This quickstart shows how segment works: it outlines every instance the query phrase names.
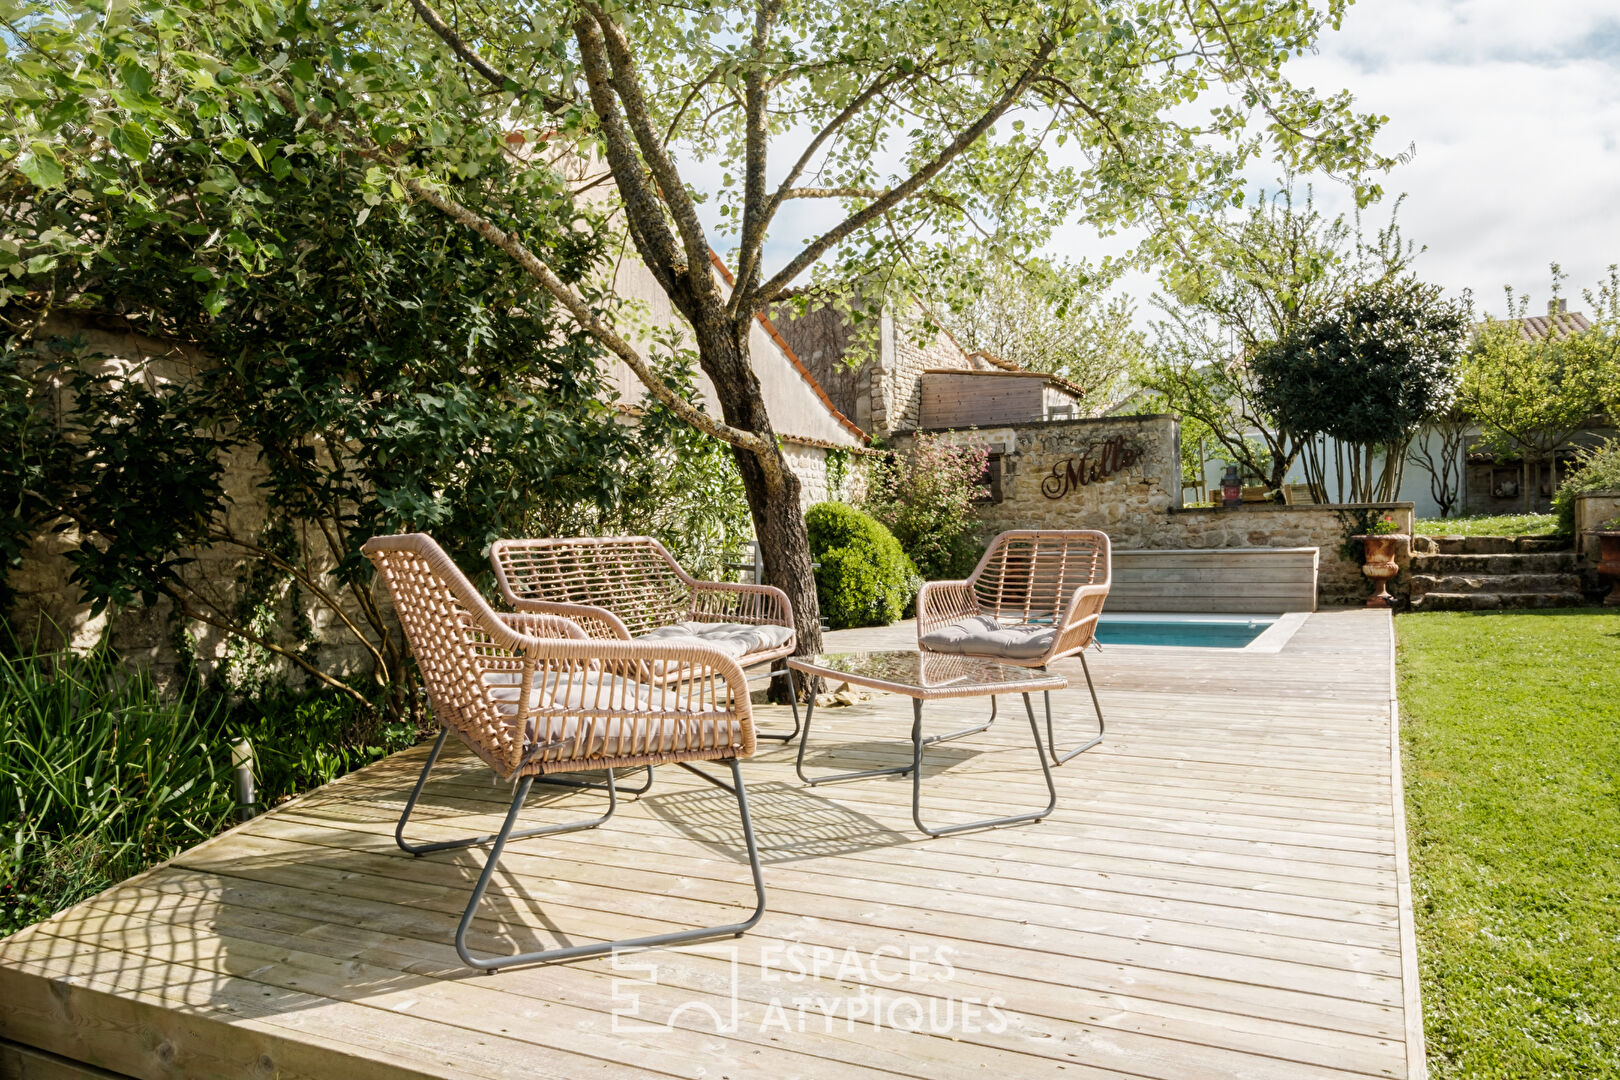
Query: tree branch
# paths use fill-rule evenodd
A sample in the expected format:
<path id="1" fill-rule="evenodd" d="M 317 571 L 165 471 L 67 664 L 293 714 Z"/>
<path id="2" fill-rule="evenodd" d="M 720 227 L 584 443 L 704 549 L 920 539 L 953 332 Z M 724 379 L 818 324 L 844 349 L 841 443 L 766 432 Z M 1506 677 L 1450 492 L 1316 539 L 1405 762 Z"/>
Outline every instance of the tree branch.
<path id="1" fill-rule="evenodd" d="M 407 189 L 457 222 L 469 228 L 510 256 L 568 310 L 577 324 L 628 366 L 653 396 L 694 427 L 716 438 L 756 454 L 769 454 L 773 448 L 770 442 L 756 433 L 745 431 L 716 420 L 677 394 L 662 381 L 633 347 L 596 316 L 585 302 L 519 240 L 450 196 L 425 185 L 414 177 L 403 182 Z"/>
<path id="2" fill-rule="evenodd" d="M 746 300 L 749 309 L 768 305 L 780 291 L 811 266 L 829 249 L 857 231 L 875 221 L 923 187 L 981 137 L 1033 84 L 1042 71 L 1056 44 L 1055 38 L 1046 38 L 1021 74 L 975 122 L 958 134 L 947 147 L 905 181 L 822 235 L 801 251 L 793 260 Z"/>
<path id="3" fill-rule="evenodd" d="M 593 15 L 611 70 L 611 83 L 642 157 L 650 168 L 663 203 L 668 209 L 685 248 L 688 284 L 695 292 L 718 297 L 716 282 L 709 264 L 710 249 L 694 203 L 654 126 L 641 88 L 634 58 L 621 28 L 595 3 L 585 5 Z M 597 96 L 593 88 L 593 102 Z"/>
<path id="4" fill-rule="evenodd" d="M 861 198 L 876 199 L 888 194 L 888 189 L 849 187 L 819 188 L 797 187 L 785 190 L 780 197 L 784 199 L 819 198 Z"/>
<path id="5" fill-rule="evenodd" d="M 455 54 L 498 92 L 521 91 L 523 86 L 488 62 L 459 35 L 448 24 L 425 0 L 411 0 L 412 6 L 422 20 Z M 541 91 L 540 96 L 541 104 L 547 113 L 560 115 L 576 103 L 568 97 Z"/>
<path id="6" fill-rule="evenodd" d="M 769 87 L 764 76 L 764 52 L 769 41 L 779 0 L 759 0 L 756 7 L 755 27 L 751 44 L 751 62 L 744 75 L 744 115 L 745 137 L 744 200 L 741 230 L 743 241 L 736 273 L 734 292 L 751 292 L 759 273 L 760 244 L 751 245 L 748 240 L 762 236 L 759 220 L 766 207 L 766 173 L 769 137 Z M 728 314 L 734 317 L 738 314 L 728 306 Z"/>
<path id="7" fill-rule="evenodd" d="M 673 297 L 678 286 L 677 277 L 693 277 L 689 262 L 682 258 L 665 216 L 662 201 L 647 180 L 645 165 L 635 153 L 633 138 L 617 105 L 604 42 L 599 26 L 590 16 L 582 14 L 575 24 L 575 36 L 580 48 L 589 94 L 605 144 L 609 167 L 624 205 L 627 225 L 641 258 L 665 292 Z"/>

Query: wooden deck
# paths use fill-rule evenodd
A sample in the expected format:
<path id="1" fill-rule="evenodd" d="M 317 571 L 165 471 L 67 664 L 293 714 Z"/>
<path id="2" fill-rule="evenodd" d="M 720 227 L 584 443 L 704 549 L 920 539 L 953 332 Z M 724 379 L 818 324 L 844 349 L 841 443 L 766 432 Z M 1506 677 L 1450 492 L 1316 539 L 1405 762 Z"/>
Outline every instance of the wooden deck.
<path id="1" fill-rule="evenodd" d="M 459 966 L 449 942 L 483 853 L 465 850 L 413 860 L 395 849 L 390 832 L 425 751 L 408 751 L 285 806 L 0 944 L 0 1076 L 106 1076 L 71 1061 L 134 1077 L 392 1078 L 399 1077 L 975 1077 L 1328 1078 L 1421 1076 L 1423 1067 L 1392 717 L 1391 632 L 1386 613 L 1348 611 L 1312 614 L 1280 652 L 1111 648 L 1092 662 L 1110 724 L 1107 742 L 1058 770 L 1059 810 L 1043 823 L 932 840 L 911 828 L 908 781 L 895 776 L 807 790 L 792 773 L 791 751 L 773 744 L 746 767 L 770 893 L 768 915 L 748 936 L 690 949 L 477 976 Z M 751 899 L 731 797 L 672 767 L 600 830 L 513 843 L 476 927 L 475 949 L 496 951 L 728 921 Z M 931 750 L 923 806 L 939 822 L 1039 806 L 1044 794 L 1022 711 L 1006 707 L 992 731 Z M 888 763 L 908 753 L 909 701 L 885 697 L 819 713 L 807 763 L 818 770 Z M 463 756 L 429 788 L 411 831 L 426 840 L 495 829 L 510 793 Z M 588 816 L 598 795 L 535 795 L 534 821 Z M 1084 686 L 1058 696 L 1060 732 L 1084 730 Z M 979 715 L 982 700 L 930 705 L 930 728 Z M 895 627 L 845 641 L 906 641 Z"/>

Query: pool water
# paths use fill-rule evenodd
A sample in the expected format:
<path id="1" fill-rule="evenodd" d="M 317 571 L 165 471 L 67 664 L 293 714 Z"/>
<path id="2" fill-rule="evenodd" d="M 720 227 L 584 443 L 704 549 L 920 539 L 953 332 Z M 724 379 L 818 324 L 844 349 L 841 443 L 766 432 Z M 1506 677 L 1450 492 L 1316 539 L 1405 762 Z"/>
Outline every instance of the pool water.
<path id="1" fill-rule="evenodd" d="M 1101 644 L 1229 648 L 1243 648 L 1278 620 L 1275 616 L 1144 614 L 1105 614 L 1100 617 L 1096 638 Z"/>

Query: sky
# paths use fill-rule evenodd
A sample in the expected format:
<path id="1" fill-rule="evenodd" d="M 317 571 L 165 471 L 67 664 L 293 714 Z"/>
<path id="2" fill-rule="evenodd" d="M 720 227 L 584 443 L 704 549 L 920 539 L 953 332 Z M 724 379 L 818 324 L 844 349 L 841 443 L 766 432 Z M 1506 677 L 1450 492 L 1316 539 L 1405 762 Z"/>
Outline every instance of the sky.
<path id="1" fill-rule="evenodd" d="M 1587 308 L 1580 291 L 1595 285 L 1611 263 L 1620 262 L 1620 0 L 1361 0 L 1350 7 L 1341 30 L 1323 35 L 1317 53 L 1292 61 L 1290 77 L 1325 93 L 1349 89 L 1360 109 L 1389 117 L 1378 144 L 1384 153 L 1413 155 L 1383 179 L 1387 197 L 1365 217 L 1371 229 L 1387 222 L 1391 201 L 1405 194 L 1399 218 L 1404 236 L 1426 248 L 1414 265 L 1419 274 L 1455 295 L 1471 289 L 1483 312 L 1502 313 L 1504 284 L 1528 295 L 1533 309 L 1544 310 L 1550 290 L 1549 263 L 1558 262 L 1569 277 L 1564 289 L 1572 311 Z M 773 231 L 771 261 L 836 218 L 837 206 L 789 204 Z M 1119 252 L 1130 245 L 1127 238 L 1100 239 L 1087 226 L 1073 225 L 1057 232 L 1047 254 L 1079 258 Z M 1332 214 L 1353 209 L 1348 189 L 1327 178 L 1314 179 L 1318 208 Z M 1151 273 L 1131 273 L 1119 285 L 1137 300 L 1139 322 L 1155 315 L 1146 302 L 1155 285 Z M 1275 178 L 1275 167 L 1265 164 L 1252 171 L 1258 184 Z"/>
<path id="2" fill-rule="evenodd" d="M 1364 215 L 1370 232 L 1387 222 L 1393 199 L 1405 195 L 1398 215 L 1404 237 L 1426 248 L 1415 261 L 1415 271 L 1456 297 L 1471 289 L 1482 312 L 1504 313 L 1504 284 L 1529 297 L 1532 309 L 1544 311 L 1551 289 L 1550 263 L 1557 262 L 1569 278 L 1562 288 L 1572 311 L 1588 309 L 1581 291 L 1593 287 L 1620 258 L 1620 4 L 1613 0 L 1359 0 L 1349 10 L 1341 30 L 1323 35 L 1318 52 L 1293 61 L 1289 77 L 1324 92 L 1350 89 L 1360 110 L 1388 117 L 1377 146 L 1386 154 L 1411 153 L 1411 159 L 1382 178 L 1386 199 Z M 1060 231 L 1047 253 L 1079 257 L 1121 250 L 1120 241 L 1102 242 L 1077 225 Z M 1354 210 L 1349 191 L 1329 178 L 1312 178 L 1318 207 L 1330 215 Z M 1138 321 L 1157 315 L 1145 302 L 1155 284 L 1150 273 L 1131 273 L 1119 285 L 1139 302 Z M 1260 183 L 1276 174 L 1264 165 L 1253 171 Z"/>
<path id="3" fill-rule="evenodd" d="M 1570 309 L 1584 307 L 1579 291 L 1592 286 L 1620 256 L 1620 2 L 1602 0 L 1362 0 L 1350 8 L 1342 30 L 1323 39 L 1318 55 L 1300 59 L 1292 77 L 1323 89 L 1348 87 L 1362 108 L 1390 117 L 1380 141 L 1385 153 L 1414 147 L 1414 158 L 1383 181 L 1390 195 L 1407 194 L 1399 215 L 1406 236 L 1427 247 L 1415 269 L 1453 293 L 1470 287 L 1485 309 L 1501 309 L 1504 283 L 1530 292 L 1532 305 L 1543 310 L 1549 291 L 1548 263 L 1557 261 L 1569 275 Z M 1320 205 L 1348 210 L 1349 199 L 1331 183 L 1316 185 Z"/>

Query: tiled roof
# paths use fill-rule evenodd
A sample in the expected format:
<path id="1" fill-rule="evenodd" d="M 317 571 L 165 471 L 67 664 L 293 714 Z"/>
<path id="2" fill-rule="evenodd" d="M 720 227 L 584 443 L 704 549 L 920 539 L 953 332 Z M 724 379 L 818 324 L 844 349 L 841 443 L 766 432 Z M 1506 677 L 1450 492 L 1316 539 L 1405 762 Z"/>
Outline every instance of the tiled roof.
<path id="1" fill-rule="evenodd" d="M 1583 332 L 1591 328 L 1591 322 L 1582 312 L 1525 317 L 1521 321 L 1521 331 L 1528 340 L 1537 340 L 1552 336 L 1564 336 L 1570 334 Z"/>

